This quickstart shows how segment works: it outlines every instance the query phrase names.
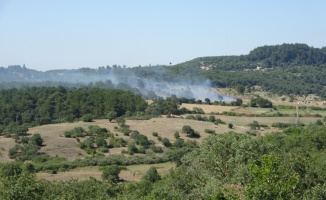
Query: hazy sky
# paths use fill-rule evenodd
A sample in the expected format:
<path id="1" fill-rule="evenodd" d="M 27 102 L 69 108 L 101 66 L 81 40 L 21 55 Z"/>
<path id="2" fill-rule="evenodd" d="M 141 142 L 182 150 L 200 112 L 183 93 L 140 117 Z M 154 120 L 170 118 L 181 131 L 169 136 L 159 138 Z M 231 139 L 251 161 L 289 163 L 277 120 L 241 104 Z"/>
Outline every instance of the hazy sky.
<path id="1" fill-rule="evenodd" d="M 203 56 L 235 55 L 246 54 L 256 47 L 266 45 L 272 45 L 286 43 L 305 43 L 311 46 L 320 48 L 326 46 L 326 0 L 275 0 L 271 1 L 245 0 L 159 0 L 32 0 L 0 0 L 0 66 L 21 65 L 25 64 L 29 68 L 41 70 L 88 67 L 94 68 L 116 64 L 129 66 L 167 64 L 171 62 L 175 64 Z"/>

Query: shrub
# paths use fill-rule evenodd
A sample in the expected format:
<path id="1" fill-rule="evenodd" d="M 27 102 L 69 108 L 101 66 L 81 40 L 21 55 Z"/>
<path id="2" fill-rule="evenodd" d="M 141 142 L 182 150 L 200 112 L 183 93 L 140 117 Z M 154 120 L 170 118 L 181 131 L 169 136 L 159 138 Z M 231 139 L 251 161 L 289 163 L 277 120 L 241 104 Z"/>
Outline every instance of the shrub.
<path id="1" fill-rule="evenodd" d="M 38 146 L 42 146 L 43 144 L 43 140 L 40 135 L 41 134 L 36 133 L 38 134 L 34 134 L 31 138 L 30 136 L 29 141 L 35 142 L 34 143 Z"/>
<path id="2" fill-rule="evenodd" d="M 213 122 L 217 121 L 216 120 L 215 116 L 209 116 L 208 121 Z"/>
<path id="3" fill-rule="evenodd" d="M 142 178 L 143 181 L 147 181 L 153 183 L 161 179 L 161 177 L 158 173 L 155 167 L 150 167 L 148 171 L 146 173 Z"/>
<path id="4" fill-rule="evenodd" d="M 128 151 L 127 151 L 129 155 L 133 155 L 133 154 L 138 152 L 138 150 L 134 142 L 128 142 L 127 147 L 128 147 Z"/>
<path id="5" fill-rule="evenodd" d="M 231 123 L 229 123 L 228 126 L 229 129 L 232 129 L 233 128 L 233 124 Z"/>
<path id="6" fill-rule="evenodd" d="M 180 137 L 179 132 L 177 130 L 174 134 L 175 139 L 181 138 Z"/>
<path id="7" fill-rule="evenodd" d="M 109 182 L 110 183 L 117 183 L 119 180 L 119 174 L 122 169 L 125 169 L 125 167 L 121 167 L 117 165 L 110 165 L 112 166 L 107 166 L 102 168 L 103 173 L 102 174 L 102 179 Z"/>
<path id="8" fill-rule="evenodd" d="M 140 134 L 136 136 L 135 140 L 136 144 L 146 147 L 146 146 L 150 145 L 150 143 L 147 137 L 147 136 Z"/>
<path id="9" fill-rule="evenodd" d="M 205 129 L 205 133 L 212 134 L 216 134 L 216 131 L 211 129 Z"/>
<path id="10" fill-rule="evenodd" d="M 158 135 L 158 133 L 156 132 L 152 132 L 152 135 L 155 137 L 159 136 Z"/>
<path id="11" fill-rule="evenodd" d="M 168 138 L 164 137 L 161 141 L 164 146 L 166 147 L 170 147 L 171 145 L 171 144 Z"/>
<path id="12" fill-rule="evenodd" d="M 109 146 L 107 147 L 111 148 L 114 148 L 125 147 L 127 143 L 123 138 L 111 138 L 109 142 Z"/>
<path id="13" fill-rule="evenodd" d="M 188 119 L 194 120 L 195 119 L 194 115 L 189 115 L 185 118 Z"/>
<path id="14" fill-rule="evenodd" d="M 163 148 L 159 146 L 151 145 L 150 148 L 153 152 L 158 153 L 163 153 Z"/>
<path id="15" fill-rule="evenodd" d="M 139 147 L 137 153 L 145 154 L 146 151 L 144 147 Z"/>
<path id="16" fill-rule="evenodd" d="M 98 149 L 100 152 L 106 153 L 110 151 L 109 150 L 107 147 L 103 147 L 103 146 Z"/>
<path id="17" fill-rule="evenodd" d="M 129 134 L 130 138 L 135 139 L 136 139 L 138 135 L 139 135 L 141 134 L 137 131 L 131 131 Z"/>
<path id="18" fill-rule="evenodd" d="M 200 135 L 198 131 L 194 131 L 194 133 L 189 137 L 195 138 L 199 138 L 200 136 Z"/>
<path id="19" fill-rule="evenodd" d="M 290 123 L 286 123 L 276 122 L 278 123 L 274 123 L 273 122 L 272 127 L 282 128 L 286 128 L 292 126 Z"/>
<path id="20" fill-rule="evenodd" d="M 93 120 L 93 116 L 90 114 L 86 114 L 82 116 L 81 120 L 84 122 L 92 122 Z"/>
<path id="21" fill-rule="evenodd" d="M 123 127 L 124 128 L 120 128 L 119 130 L 122 134 L 123 133 L 124 136 L 129 136 L 129 135 L 131 132 L 131 130 L 127 128 Z"/>
<path id="22" fill-rule="evenodd" d="M 215 122 L 216 126 L 218 124 L 226 124 L 226 122 L 225 122 L 219 118 L 216 118 Z"/>
<path id="23" fill-rule="evenodd" d="M 98 148 L 99 147 L 105 147 L 106 148 L 107 147 L 107 143 L 105 139 L 101 137 L 100 138 L 96 138 L 95 141 L 95 142 Z"/>
<path id="24" fill-rule="evenodd" d="M 65 131 L 64 134 L 65 137 L 70 138 L 72 137 L 73 133 L 70 131 Z"/>

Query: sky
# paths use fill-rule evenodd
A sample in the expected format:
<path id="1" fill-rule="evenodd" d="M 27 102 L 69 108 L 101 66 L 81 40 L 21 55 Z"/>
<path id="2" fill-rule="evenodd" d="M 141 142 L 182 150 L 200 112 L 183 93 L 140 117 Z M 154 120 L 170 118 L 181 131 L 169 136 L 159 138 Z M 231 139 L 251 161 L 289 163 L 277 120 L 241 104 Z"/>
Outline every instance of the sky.
<path id="1" fill-rule="evenodd" d="M 207 56 L 238 55 L 247 54 L 256 47 L 267 45 L 274 45 L 286 43 L 303 43 L 318 48 L 326 47 L 326 0 L 278 0 L 268 1 L 246 0 L 146 0 L 14 0 L 0 0 L 0 66 L 5 67 L 12 65 L 25 65 L 29 68 L 44 71 L 54 69 L 77 69 L 83 67 L 96 68 L 100 66 L 125 65 L 129 67 L 161 64 L 165 65 L 181 63 L 198 57 Z"/>

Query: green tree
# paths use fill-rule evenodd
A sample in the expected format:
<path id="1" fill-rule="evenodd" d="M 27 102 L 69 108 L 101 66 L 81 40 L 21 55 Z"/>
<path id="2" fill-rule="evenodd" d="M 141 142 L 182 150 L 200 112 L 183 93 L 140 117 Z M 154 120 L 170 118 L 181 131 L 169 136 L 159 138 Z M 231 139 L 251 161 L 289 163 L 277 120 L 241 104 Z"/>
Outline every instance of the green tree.
<path id="1" fill-rule="evenodd" d="M 31 137 L 30 136 L 29 141 L 31 141 L 35 143 L 36 145 L 41 147 L 43 144 L 43 140 L 40 135 L 40 134 L 37 133 L 35 134 Z"/>
<path id="2" fill-rule="evenodd" d="M 175 139 L 181 138 L 180 137 L 179 132 L 177 130 L 174 134 Z"/>
<path id="3" fill-rule="evenodd" d="M 90 114 L 86 114 L 82 116 L 82 121 L 87 122 L 92 122 L 93 120 L 93 116 Z"/>
<path id="4" fill-rule="evenodd" d="M 115 111 L 110 111 L 109 113 L 108 111 L 107 117 L 110 123 L 111 122 L 113 122 L 111 121 L 117 117 L 117 112 Z"/>
<path id="5" fill-rule="evenodd" d="M 148 171 L 146 173 L 142 178 L 143 181 L 149 181 L 149 182 L 153 183 L 161 179 L 161 177 L 158 173 L 155 167 L 150 167 Z"/>
<path id="6" fill-rule="evenodd" d="M 107 181 L 112 184 L 113 183 L 117 183 L 119 180 L 119 174 L 121 170 L 126 169 L 123 167 L 121 167 L 117 165 L 110 165 L 112 166 L 107 166 L 102 168 L 102 179 L 106 181 Z"/>
<path id="7" fill-rule="evenodd" d="M 182 129 L 182 132 L 186 134 L 188 136 L 190 136 L 194 134 L 194 130 L 190 127 L 192 126 L 186 125 L 184 125 Z"/>
<path id="8" fill-rule="evenodd" d="M 120 127 L 126 126 L 125 125 L 126 120 L 122 117 L 118 117 L 120 118 L 116 118 L 116 121 Z"/>
<path id="9" fill-rule="evenodd" d="M 250 168 L 253 175 L 253 179 L 251 183 L 247 186 L 246 194 L 248 199 L 291 199 L 295 197 L 294 193 L 297 185 L 299 181 L 299 176 L 293 171 L 286 170 L 281 168 L 280 161 L 279 157 L 272 155 L 263 155 L 260 159 L 260 163 L 259 165 L 251 163 Z"/>

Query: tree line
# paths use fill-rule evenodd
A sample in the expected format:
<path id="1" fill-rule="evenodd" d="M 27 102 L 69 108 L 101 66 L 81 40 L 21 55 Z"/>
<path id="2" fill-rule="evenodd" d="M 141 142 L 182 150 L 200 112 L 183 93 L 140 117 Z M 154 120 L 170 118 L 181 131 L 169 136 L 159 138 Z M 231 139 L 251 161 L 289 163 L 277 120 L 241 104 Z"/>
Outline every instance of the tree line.
<path id="1" fill-rule="evenodd" d="M 26 89 L 12 89 L 0 91 L 0 132 L 6 131 L 10 132 L 17 127 L 32 126 L 61 122 L 70 122 L 80 118 L 86 115 L 86 117 L 90 115 L 94 118 L 106 118 L 109 112 L 115 112 L 118 117 L 126 114 L 126 112 L 133 114 L 133 113 L 145 111 L 147 107 L 147 103 L 141 96 L 133 94 L 132 92 L 119 90 L 95 88 L 81 87 L 77 89 L 66 89 L 61 86 L 57 87 L 34 87 Z M 27 129 L 23 129 L 22 132 Z"/>

